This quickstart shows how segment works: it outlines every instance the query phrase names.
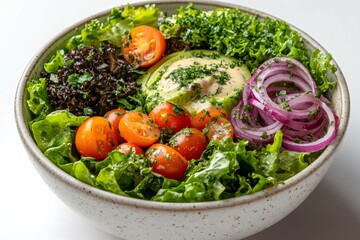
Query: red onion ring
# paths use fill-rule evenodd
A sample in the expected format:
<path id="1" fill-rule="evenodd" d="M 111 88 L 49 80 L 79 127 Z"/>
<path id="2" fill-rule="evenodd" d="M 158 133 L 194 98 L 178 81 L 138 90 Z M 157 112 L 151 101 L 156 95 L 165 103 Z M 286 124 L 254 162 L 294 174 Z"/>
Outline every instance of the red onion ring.
<path id="1" fill-rule="evenodd" d="M 318 93 L 316 84 L 307 69 L 297 60 L 286 57 L 276 57 L 265 62 L 259 67 L 249 80 L 243 91 L 242 98 L 236 107 L 234 107 L 231 113 L 231 121 L 237 138 L 246 139 L 255 144 L 260 144 L 272 142 L 276 131 L 280 130 L 283 131 L 283 148 L 294 151 L 307 152 L 315 152 L 321 150 L 331 143 L 336 134 L 337 128 L 337 118 L 328 105 L 330 101 L 323 96 L 319 98 L 315 97 Z"/>
<path id="2" fill-rule="evenodd" d="M 322 102 L 321 104 L 321 108 L 324 109 L 329 120 L 329 123 L 327 131 L 325 135 L 317 140 L 313 142 L 296 143 L 292 141 L 285 135 L 283 141 L 282 146 L 287 149 L 294 151 L 305 152 L 315 152 L 321 150 L 332 142 L 336 135 L 337 123 L 336 125 L 335 117 L 333 113 L 330 108 L 325 104 L 327 103 Z"/>

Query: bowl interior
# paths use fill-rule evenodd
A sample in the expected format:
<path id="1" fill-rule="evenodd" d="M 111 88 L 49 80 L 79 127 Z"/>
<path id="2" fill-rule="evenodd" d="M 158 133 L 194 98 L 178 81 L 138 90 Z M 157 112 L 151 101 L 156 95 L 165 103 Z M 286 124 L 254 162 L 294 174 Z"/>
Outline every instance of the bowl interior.
<path id="1" fill-rule="evenodd" d="M 164 206 L 177 208 L 179 206 L 191 209 L 194 204 L 201 205 L 205 207 L 205 203 L 177 204 L 151 202 L 135 199 L 131 199 L 96 189 L 73 178 L 58 168 L 41 153 L 33 140 L 27 124 L 31 119 L 31 115 L 26 103 L 28 96 L 26 92 L 26 82 L 31 76 L 39 77 L 43 69 L 43 64 L 49 60 L 56 50 L 64 46 L 69 37 L 75 34 L 87 22 L 94 18 L 104 19 L 106 14 L 110 11 L 105 11 L 88 18 L 70 27 L 58 35 L 46 44 L 36 55 L 32 60 L 26 69 L 19 83 L 16 96 L 15 109 L 16 118 L 19 132 L 27 148 L 36 158 L 41 164 L 51 171 L 56 173 L 63 180 L 72 185 L 78 185 L 80 189 L 90 190 L 101 196 L 122 202 L 131 201 L 155 207 Z M 268 195 L 285 189 L 295 183 L 307 177 L 317 168 L 323 164 L 331 156 L 338 147 L 345 133 L 349 117 L 350 102 L 348 89 L 343 75 L 338 65 L 333 61 L 338 70 L 335 75 L 331 75 L 331 79 L 337 82 L 336 88 L 327 95 L 334 104 L 334 110 L 340 121 L 338 132 L 335 141 L 329 146 L 325 150 L 318 159 L 304 170 L 293 177 L 285 181 L 285 184 L 274 187 L 251 195 L 238 198 L 206 203 L 206 207 L 244 203 L 256 199 L 261 195 Z M 274 18 L 274 17 L 258 11 L 230 4 L 217 2 L 211 3 L 204 1 L 190 1 L 195 3 L 198 8 L 205 10 L 211 10 L 218 7 L 226 7 L 230 8 L 239 7 L 244 11 L 259 16 L 260 18 L 269 17 Z M 189 1 L 152 1 L 147 3 L 154 3 L 161 9 L 170 15 L 179 7 L 187 5 Z M 295 29 L 302 35 L 305 43 L 309 51 L 318 48 L 322 51 L 327 52 L 324 48 L 308 35 L 300 30 L 292 26 Z M 144 5 L 145 3 L 135 3 L 134 6 Z"/>

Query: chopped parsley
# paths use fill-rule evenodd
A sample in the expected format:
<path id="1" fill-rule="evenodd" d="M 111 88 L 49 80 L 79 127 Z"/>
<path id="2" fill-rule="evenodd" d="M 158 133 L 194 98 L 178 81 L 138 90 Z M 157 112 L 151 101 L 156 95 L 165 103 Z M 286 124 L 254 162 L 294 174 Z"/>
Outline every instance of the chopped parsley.
<path id="1" fill-rule="evenodd" d="M 269 138 L 268 137 L 268 133 L 267 132 L 263 132 L 261 136 L 262 138 L 263 139 Z"/>
<path id="2" fill-rule="evenodd" d="M 93 110 L 89 107 L 85 107 L 83 110 L 85 115 L 88 116 L 92 116 L 93 114 Z"/>
<path id="3" fill-rule="evenodd" d="M 82 84 L 87 81 L 91 81 L 93 80 L 93 76 L 86 72 L 85 73 L 81 75 L 77 74 L 73 74 L 69 75 L 68 80 L 68 84 L 76 88 L 81 88 Z"/>
<path id="4" fill-rule="evenodd" d="M 191 85 L 195 80 L 208 77 L 213 77 L 219 85 L 223 85 L 227 84 L 231 78 L 230 74 L 225 71 L 220 69 L 226 67 L 222 64 L 215 64 L 203 65 L 194 64 L 184 67 L 180 67 L 171 72 L 166 78 L 166 79 L 174 82 L 178 84 L 178 89 L 181 89 L 183 87 L 187 87 Z"/>
<path id="5" fill-rule="evenodd" d="M 175 104 L 171 104 L 173 105 L 172 109 L 175 113 L 177 115 L 181 115 L 185 113 L 184 107 L 183 109 L 180 105 Z"/>

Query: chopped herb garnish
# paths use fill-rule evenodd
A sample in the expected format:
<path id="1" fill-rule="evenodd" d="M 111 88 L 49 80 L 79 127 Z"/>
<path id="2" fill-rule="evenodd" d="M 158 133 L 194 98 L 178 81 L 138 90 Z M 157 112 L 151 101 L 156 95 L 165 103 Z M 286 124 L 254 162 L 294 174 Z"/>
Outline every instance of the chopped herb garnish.
<path id="1" fill-rule="evenodd" d="M 85 107 L 83 110 L 85 115 L 88 116 L 92 116 L 93 114 L 93 110 L 89 107 Z"/>
<path id="2" fill-rule="evenodd" d="M 175 104 L 174 103 L 172 108 L 176 115 L 181 115 L 185 113 L 185 110 L 179 105 Z"/>
<path id="3" fill-rule="evenodd" d="M 220 85 L 224 85 L 229 81 L 231 77 L 230 78 L 230 74 L 225 71 L 220 71 L 220 74 L 213 75 L 216 80 L 216 82 L 220 84 Z"/>
<path id="4" fill-rule="evenodd" d="M 247 103 L 248 104 L 245 104 L 243 108 L 245 112 L 246 111 L 247 111 L 251 109 L 251 105 Z"/>
<path id="5" fill-rule="evenodd" d="M 269 138 L 268 137 L 268 133 L 267 132 L 263 132 L 261 136 L 262 138 L 263 139 Z"/>
<path id="6" fill-rule="evenodd" d="M 283 90 L 278 91 L 276 94 L 276 96 L 282 96 L 287 94 L 286 90 L 283 89 Z"/>
<path id="7" fill-rule="evenodd" d="M 314 116 L 315 116 L 321 111 L 318 109 L 314 109 L 316 110 L 309 111 L 309 115 Z"/>

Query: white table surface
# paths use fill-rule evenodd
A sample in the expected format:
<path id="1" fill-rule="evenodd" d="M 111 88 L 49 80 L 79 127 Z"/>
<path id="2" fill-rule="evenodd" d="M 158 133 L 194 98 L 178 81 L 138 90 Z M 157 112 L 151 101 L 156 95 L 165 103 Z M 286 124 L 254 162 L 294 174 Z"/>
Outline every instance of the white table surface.
<path id="1" fill-rule="evenodd" d="M 0 109 L 0 143 L 1 153 L 0 176 L 0 239 L 54 240 L 58 239 L 75 240 L 83 239 L 92 240 L 115 240 L 116 238 L 95 228 L 84 219 L 73 212 L 58 199 L 42 180 L 30 162 L 20 141 L 14 121 L 13 104 L 16 87 L 23 70 L 34 54 L 52 37 L 68 26 L 90 15 L 128 2 L 120 0 L 64 0 L 60 1 L 42 0 L 0 0 Z M 322 182 L 304 203 L 286 218 L 268 229 L 249 238 L 250 240 L 277 239 L 326 239 L 330 240 L 345 239 L 360 239 L 360 108 L 360 73 L 360 2 L 353 0 L 338 1 L 334 0 L 304 0 L 300 1 L 280 0 L 263 1 L 257 0 L 228 1 L 266 12 L 285 20 L 306 32 L 314 38 L 330 52 L 341 68 L 346 78 L 350 90 L 352 107 L 350 123 L 345 140 L 337 154 L 334 162 Z"/>

